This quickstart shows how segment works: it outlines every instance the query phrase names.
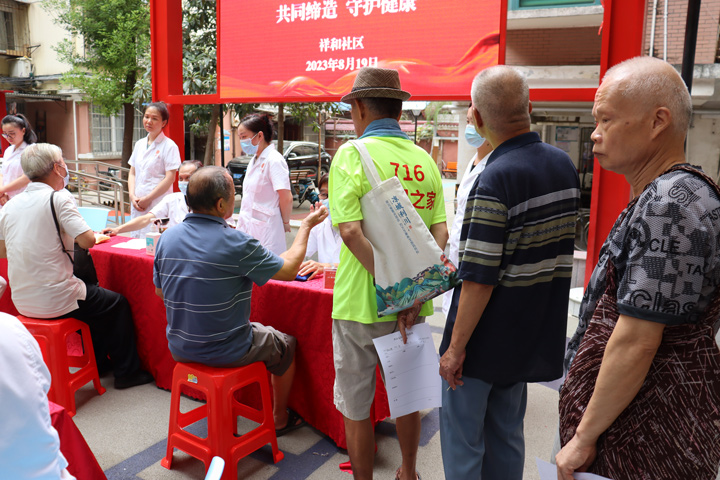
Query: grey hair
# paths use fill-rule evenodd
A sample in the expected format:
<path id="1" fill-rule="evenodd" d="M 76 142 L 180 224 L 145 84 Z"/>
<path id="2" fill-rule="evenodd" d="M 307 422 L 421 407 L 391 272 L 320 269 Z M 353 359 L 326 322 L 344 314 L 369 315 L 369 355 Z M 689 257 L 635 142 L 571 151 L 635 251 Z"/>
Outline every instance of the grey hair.
<path id="1" fill-rule="evenodd" d="M 664 61 L 653 57 L 641 56 L 623 61 L 609 69 L 604 77 L 603 82 L 609 79 L 617 80 L 613 87 L 623 98 L 637 104 L 640 108 L 652 109 L 664 107 L 670 111 L 676 133 L 686 135 L 689 128 L 692 115 L 692 102 L 690 94 L 681 76 L 671 65 Z"/>
<path id="2" fill-rule="evenodd" d="M 471 91 L 473 106 L 479 113 L 483 121 L 492 132 L 502 132 L 512 129 L 530 126 L 529 103 L 529 91 L 526 79 L 514 68 L 502 65 L 498 65 L 485 69 L 478 74 L 473 81 Z"/>
<path id="3" fill-rule="evenodd" d="M 227 199 L 234 196 L 234 186 L 232 180 L 229 176 L 227 169 L 216 166 L 206 166 L 196 171 L 190 178 L 186 194 L 188 206 L 193 212 L 200 213 L 211 211 L 215 206 L 216 202 L 221 199 Z"/>
<path id="4" fill-rule="evenodd" d="M 37 143 L 26 146 L 21 155 L 21 166 L 23 171 L 31 181 L 37 181 L 42 179 L 52 171 L 54 164 L 59 163 L 62 158 L 62 150 L 56 145 L 45 143 Z"/>
<path id="5" fill-rule="evenodd" d="M 203 163 L 197 160 L 186 160 L 181 163 L 180 168 L 187 166 L 192 165 L 194 166 L 196 170 L 201 168 L 204 166 Z"/>

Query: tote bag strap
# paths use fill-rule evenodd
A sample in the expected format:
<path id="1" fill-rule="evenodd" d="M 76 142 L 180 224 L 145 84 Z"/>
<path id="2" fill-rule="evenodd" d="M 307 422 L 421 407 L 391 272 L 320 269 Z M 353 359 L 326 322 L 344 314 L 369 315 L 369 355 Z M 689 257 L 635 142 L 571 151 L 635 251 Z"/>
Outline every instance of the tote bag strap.
<path id="1" fill-rule="evenodd" d="M 351 140 L 350 142 L 358 151 L 360 153 L 363 169 L 372 189 L 375 189 L 381 182 L 380 178 L 371 156 L 363 142 L 356 140 Z"/>

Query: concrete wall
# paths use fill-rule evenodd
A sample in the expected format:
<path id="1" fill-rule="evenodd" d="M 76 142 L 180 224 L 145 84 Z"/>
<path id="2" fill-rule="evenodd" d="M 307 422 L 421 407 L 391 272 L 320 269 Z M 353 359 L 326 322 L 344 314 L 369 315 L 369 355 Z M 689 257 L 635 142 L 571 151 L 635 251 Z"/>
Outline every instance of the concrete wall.
<path id="1" fill-rule="evenodd" d="M 35 129 L 38 129 L 38 124 L 42 122 L 43 116 L 45 120 L 45 133 L 47 142 L 59 146 L 63 151 L 64 158 L 75 158 L 74 135 L 72 120 L 72 102 L 53 102 L 43 101 L 41 102 L 28 102 L 26 107 L 27 117 Z"/>
<path id="2" fill-rule="evenodd" d="M 701 166 L 708 175 L 717 180 L 719 172 L 718 167 L 720 156 L 720 117 L 716 116 L 712 116 L 694 115 L 693 124 L 689 132 L 687 143 L 687 154 L 688 162 L 692 164 Z"/>
<path id="3" fill-rule="evenodd" d="M 44 2 L 38 2 L 29 5 L 28 14 L 30 38 L 31 45 L 39 45 L 39 47 L 33 51 L 32 55 L 35 71 L 35 76 L 42 76 L 63 73 L 69 70 L 70 66 L 60 61 L 54 48 L 62 39 L 70 38 L 66 30 L 55 24 L 53 18 L 44 5 Z"/>

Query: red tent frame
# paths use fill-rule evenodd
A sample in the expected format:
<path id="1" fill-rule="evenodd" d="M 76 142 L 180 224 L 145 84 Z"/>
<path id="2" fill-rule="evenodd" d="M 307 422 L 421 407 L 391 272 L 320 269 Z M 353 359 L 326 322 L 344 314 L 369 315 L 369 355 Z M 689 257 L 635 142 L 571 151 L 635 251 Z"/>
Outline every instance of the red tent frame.
<path id="1" fill-rule="evenodd" d="M 201 95 L 183 95 L 182 86 L 183 82 L 182 61 L 182 0 L 150 0 L 153 101 L 162 101 L 168 104 L 172 116 L 165 133 L 179 145 L 184 145 L 183 106 L 189 104 L 209 104 L 226 103 L 233 100 L 221 98 L 219 94 Z M 646 9 L 646 1 L 604 0 L 600 78 L 604 76 L 608 68 L 625 60 L 642 54 L 642 47 Z M 585 279 L 587 283 L 598 257 L 599 250 L 617 217 L 627 204 L 630 194 L 630 187 L 622 176 L 602 169 L 595 159 L 592 192 L 590 223 Z M 593 101 L 596 88 L 591 88 L 577 89 L 531 89 L 530 100 L 537 102 L 564 102 Z M 505 31 L 507 8 L 503 7 L 501 18 L 501 34 Z M 504 63 L 504 42 L 500 47 L 499 61 Z M 0 93 L 0 104 L 4 107 L 4 93 Z M 220 2 L 218 2 L 217 17 L 222 15 Z M 218 57 L 222 46 L 218 40 Z"/>

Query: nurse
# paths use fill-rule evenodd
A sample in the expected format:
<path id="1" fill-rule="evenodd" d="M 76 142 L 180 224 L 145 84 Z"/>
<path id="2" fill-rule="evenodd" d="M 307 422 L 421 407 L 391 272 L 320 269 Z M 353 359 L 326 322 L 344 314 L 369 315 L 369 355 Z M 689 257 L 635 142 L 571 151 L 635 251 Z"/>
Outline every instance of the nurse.
<path id="1" fill-rule="evenodd" d="M 30 182 L 29 178 L 22 171 L 20 160 L 22 151 L 30 144 L 35 143 L 37 139 L 36 135 L 25 116 L 21 114 L 15 115 L 7 115 L 1 120 L 2 135 L 10 144 L 3 154 L 3 160 L 0 178 L 0 205 L 4 205 L 9 199 L 23 191 Z"/>
<path id="2" fill-rule="evenodd" d="M 254 155 L 247 168 L 243 184 L 243 196 L 236 228 L 255 238 L 267 249 L 278 255 L 286 251 L 285 232 L 290 232 L 290 217 L 293 199 L 290 188 L 289 171 L 285 160 L 272 143 L 273 129 L 271 118 L 267 115 L 252 114 L 243 118 L 237 130 L 243 151 L 249 155 Z"/>
<path id="3" fill-rule="evenodd" d="M 477 149 L 477 152 L 469 163 L 458 188 L 457 193 L 457 207 L 450 233 L 449 240 L 449 259 L 457 266 L 459 266 L 459 243 L 468 196 L 477 178 L 484 169 L 492 149 L 491 145 L 481 136 L 477 132 L 473 124 L 472 106 L 468 108 L 467 117 L 467 124 L 465 132 L 465 138 L 468 143 Z M 452 300 L 453 290 L 448 290 L 443 296 L 442 310 L 447 319 Z"/>
<path id="4" fill-rule="evenodd" d="M 128 180 L 128 186 L 131 203 L 131 219 L 136 218 L 148 212 L 161 201 L 164 196 L 172 192 L 172 187 L 176 173 L 181 163 L 179 150 L 176 144 L 162 133 L 162 129 L 167 125 L 169 118 L 169 112 L 166 105 L 161 102 L 147 104 L 143 118 L 143 125 L 148 135 L 136 143 L 129 161 L 130 169 Z M 148 226 L 131 234 L 134 238 L 142 238 L 151 227 Z"/>

